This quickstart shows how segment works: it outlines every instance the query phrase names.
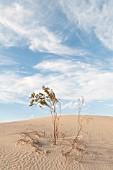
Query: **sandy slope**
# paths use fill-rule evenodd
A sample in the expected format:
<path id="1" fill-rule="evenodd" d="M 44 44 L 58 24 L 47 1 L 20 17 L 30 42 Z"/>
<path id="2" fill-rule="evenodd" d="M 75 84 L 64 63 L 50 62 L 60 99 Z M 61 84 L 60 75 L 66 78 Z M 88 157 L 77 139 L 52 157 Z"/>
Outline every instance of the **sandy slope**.
<path id="1" fill-rule="evenodd" d="M 90 116 L 91 119 L 88 124 L 84 129 L 84 132 L 82 132 L 83 138 L 82 144 L 80 144 L 84 147 L 84 151 L 82 154 L 74 149 L 68 156 L 66 160 L 64 153 L 70 149 L 72 140 L 73 139 L 77 129 L 77 116 L 62 116 L 60 120 L 60 130 L 59 135 L 60 137 L 57 146 L 54 146 L 52 143 L 51 136 L 52 132 L 51 117 L 34 119 L 30 120 L 14 122 L 6 123 L 1 123 L 0 126 L 0 170 L 77 170 L 75 169 L 82 170 L 113 170 L 113 118 L 109 117 Z M 38 143 L 41 153 L 35 152 L 34 148 L 30 145 L 23 144 L 20 142 L 17 146 L 17 142 L 21 137 L 20 133 L 24 131 L 25 132 L 32 131 L 37 130 L 41 135 L 44 130 L 46 135 L 43 137 L 39 137 L 39 143 Z M 81 160 L 80 164 L 77 162 Z"/>

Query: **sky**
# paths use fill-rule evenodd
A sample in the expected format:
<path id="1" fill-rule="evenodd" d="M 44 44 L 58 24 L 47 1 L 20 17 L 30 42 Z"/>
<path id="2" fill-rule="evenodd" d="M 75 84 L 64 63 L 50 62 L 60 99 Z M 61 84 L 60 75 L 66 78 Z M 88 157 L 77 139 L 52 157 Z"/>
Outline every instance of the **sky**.
<path id="1" fill-rule="evenodd" d="M 52 89 L 60 99 L 62 104 L 62 114 L 77 114 L 77 105 L 72 103 L 82 96 L 86 99 L 82 111 L 85 114 L 109 116 L 113 116 L 113 0 L 56 0 L 1 0 L 0 3 L 0 122 L 3 122 L 28 119 L 50 115 L 48 109 L 41 109 L 37 107 L 29 107 L 29 97 L 32 92 L 38 92 L 42 90 L 41 87 L 44 85 Z"/>

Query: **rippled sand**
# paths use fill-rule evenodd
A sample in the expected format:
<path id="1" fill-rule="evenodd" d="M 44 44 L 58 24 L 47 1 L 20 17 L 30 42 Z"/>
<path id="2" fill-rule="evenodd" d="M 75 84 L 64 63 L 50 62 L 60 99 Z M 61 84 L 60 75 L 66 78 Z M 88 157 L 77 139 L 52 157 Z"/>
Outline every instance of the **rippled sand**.
<path id="1" fill-rule="evenodd" d="M 88 116 L 91 118 L 88 124 L 84 124 L 84 130 L 81 134 L 82 138 L 83 153 L 80 153 L 74 149 L 66 158 L 65 154 L 71 147 L 72 141 L 76 135 L 77 131 L 77 116 L 70 115 L 72 116 L 66 116 L 62 116 L 60 120 L 59 139 L 57 142 L 57 146 L 53 145 L 52 136 L 52 129 L 53 127 L 51 121 L 51 117 L 33 119 L 29 120 L 13 122 L 5 123 L 0 123 L 0 170 L 77 170 L 113 170 L 113 117 Z M 31 132 L 33 131 L 38 131 L 39 135 L 45 133 L 45 135 L 38 138 L 39 143 L 37 144 L 40 152 L 35 152 L 35 149 L 29 144 L 25 144 L 21 143 L 17 144 L 19 139 L 23 137 L 19 134 L 22 132 Z"/>

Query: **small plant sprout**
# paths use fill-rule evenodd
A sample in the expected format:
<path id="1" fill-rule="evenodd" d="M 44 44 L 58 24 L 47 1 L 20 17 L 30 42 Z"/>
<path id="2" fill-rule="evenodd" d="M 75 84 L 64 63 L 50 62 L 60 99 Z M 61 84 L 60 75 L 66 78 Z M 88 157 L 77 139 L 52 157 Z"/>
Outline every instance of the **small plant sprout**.
<path id="1" fill-rule="evenodd" d="M 68 152 L 67 151 L 65 155 L 68 155 L 72 150 L 77 149 L 79 151 L 81 151 L 81 148 L 79 148 L 79 144 L 81 140 L 82 142 L 82 137 L 81 133 L 84 129 L 84 123 L 83 125 L 84 118 L 85 117 L 81 118 L 81 114 L 84 102 L 85 101 L 83 97 L 80 97 L 77 101 L 77 107 L 78 111 L 77 116 L 78 114 L 77 119 L 78 127 L 76 135 L 74 138 L 72 142 L 71 148 Z"/>
<path id="2" fill-rule="evenodd" d="M 49 88 L 44 86 L 43 84 L 42 89 L 45 92 L 43 93 L 39 92 L 38 94 L 34 93 L 35 92 L 32 93 L 30 98 L 32 99 L 30 102 L 29 106 L 30 104 L 30 106 L 37 105 L 42 108 L 45 107 L 49 108 L 50 110 L 50 114 L 52 115 L 53 131 L 54 144 L 55 144 L 56 146 L 58 137 L 59 129 L 59 120 L 61 112 L 61 106 L 60 99 L 58 99 L 52 89 Z M 58 115 L 57 111 L 59 107 L 60 111 L 60 114 Z"/>
<path id="3" fill-rule="evenodd" d="M 78 112 L 78 132 L 80 133 L 82 129 L 80 128 L 82 128 L 81 123 L 83 123 L 79 121 L 83 121 L 81 119 L 81 114 L 82 110 L 85 100 L 83 96 L 79 97 L 81 98 L 78 98 L 77 102 Z M 78 133 L 78 135 L 79 135 L 79 134 Z"/>

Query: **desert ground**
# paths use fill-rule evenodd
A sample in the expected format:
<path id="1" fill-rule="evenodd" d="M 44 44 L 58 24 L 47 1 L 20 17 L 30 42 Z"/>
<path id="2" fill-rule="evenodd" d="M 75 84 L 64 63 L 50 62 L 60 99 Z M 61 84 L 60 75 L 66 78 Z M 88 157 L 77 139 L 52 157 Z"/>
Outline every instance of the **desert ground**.
<path id="1" fill-rule="evenodd" d="M 68 153 L 68 152 L 72 147 L 72 142 L 75 137 L 77 133 L 78 124 L 77 120 L 77 116 L 71 115 L 64 115 L 60 117 L 59 128 L 59 137 L 56 145 L 53 144 L 53 126 L 51 122 L 51 117 L 47 117 L 28 120 L 3 123 L 0 123 L 0 170 L 113 170 L 113 117 L 95 116 L 86 116 L 83 123 L 83 128 L 79 136 L 78 143 L 79 150 L 76 146 L 72 151 Z"/>

